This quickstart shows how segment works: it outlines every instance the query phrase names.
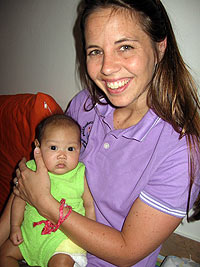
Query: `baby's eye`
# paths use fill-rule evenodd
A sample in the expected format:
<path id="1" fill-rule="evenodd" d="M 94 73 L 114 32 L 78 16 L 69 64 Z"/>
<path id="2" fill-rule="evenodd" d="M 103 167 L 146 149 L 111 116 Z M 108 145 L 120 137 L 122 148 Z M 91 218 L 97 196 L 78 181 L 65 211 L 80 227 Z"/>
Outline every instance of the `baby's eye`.
<path id="1" fill-rule="evenodd" d="M 68 147 L 68 151 L 74 151 L 76 149 L 73 147 Z"/>
<path id="2" fill-rule="evenodd" d="M 133 47 L 129 45 L 122 45 L 124 46 L 120 47 L 120 51 L 125 51 L 133 49 Z"/>
<path id="3" fill-rule="evenodd" d="M 57 146 L 52 145 L 51 147 L 50 145 L 50 149 L 54 151 L 58 149 Z"/>

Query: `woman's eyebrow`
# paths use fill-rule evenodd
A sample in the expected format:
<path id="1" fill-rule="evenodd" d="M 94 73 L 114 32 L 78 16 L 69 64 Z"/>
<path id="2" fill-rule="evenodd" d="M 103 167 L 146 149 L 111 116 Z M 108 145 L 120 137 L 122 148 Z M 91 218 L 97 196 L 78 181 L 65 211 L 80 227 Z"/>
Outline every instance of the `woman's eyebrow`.
<path id="1" fill-rule="evenodd" d="M 86 46 L 86 49 L 94 48 L 98 48 L 99 50 L 100 47 L 96 45 L 88 45 L 90 46 Z"/>
<path id="2" fill-rule="evenodd" d="M 123 38 L 121 39 L 120 39 L 116 41 L 115 40 L 115 44 L 118 44 L 129 41 L 130 42 L 139 42 L 139 40 L 130 38 Z M 87 47 L 86 45 L 86 49 L 97 48 L 97 49 L 101 48 L 97 45 L 88 45 Z"/>
<path id="3" fill-rule="evenodd" d="M 138 42 L 140 40 L 129 38 L 123 38 L 118 40 L 114 43 L 117 44 L 122 43 L 128 41 L 134 42 Z"/>

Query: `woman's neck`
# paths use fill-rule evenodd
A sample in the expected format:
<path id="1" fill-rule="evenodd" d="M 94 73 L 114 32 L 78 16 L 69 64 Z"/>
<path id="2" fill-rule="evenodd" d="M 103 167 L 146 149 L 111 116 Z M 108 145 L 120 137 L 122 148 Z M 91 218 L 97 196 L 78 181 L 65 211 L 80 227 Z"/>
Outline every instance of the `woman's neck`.
<path id="1" fill-rule="evenodd" d="M 114 112 L 113 119 L 114 128 L 117 129 L 125 129 L 137 124 L 144 116 L 148 111 L 150 109 L 146 106 L 142 109 L 137 109 L 135 110 L 131 108 L 126 107 L 124 108 L 116 108 Z"/>

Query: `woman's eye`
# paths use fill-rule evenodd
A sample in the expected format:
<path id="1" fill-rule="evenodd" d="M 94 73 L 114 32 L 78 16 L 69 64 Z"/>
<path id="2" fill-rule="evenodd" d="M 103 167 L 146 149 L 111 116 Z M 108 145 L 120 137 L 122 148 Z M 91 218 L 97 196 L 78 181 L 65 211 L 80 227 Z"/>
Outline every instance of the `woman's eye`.
<path id="1" fill-rule="evenodd" d="M 90 56 L 94 56 L 103 54 L 102 53 L 102 51 L 96 49 L 91 51 L 87 54 Z"/>
<path id="2" fill-rule="evenodd" d="M 133 49 L 133 47 L 129 45 L 122 45 L 124 46 L 120 47 L 120 50 L 123 51 L 127 51 Z"/>
<path id="3" fill-rule="evenodd" d="M 57 150 L 57 146 L 51 146 L 50 149 L 54 151 Z"/>
<path id="4" fill-rule="evenodd" d="M 73 147 L 68 147 L 68 151 L 74 151 L 76 149 Z"/>

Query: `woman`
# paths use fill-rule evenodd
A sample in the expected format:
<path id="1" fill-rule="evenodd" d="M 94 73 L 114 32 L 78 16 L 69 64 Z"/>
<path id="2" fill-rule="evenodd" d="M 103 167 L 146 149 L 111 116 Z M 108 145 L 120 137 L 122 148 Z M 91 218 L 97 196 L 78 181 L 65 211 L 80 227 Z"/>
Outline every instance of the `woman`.
<path id="1" fill-rule="evenodd" d="M 79 67 L 81 80 L 88 90 L 80 92 L 72 101 L 67 112 L 71 116 L 78 121 L 82 129 L 82 149 L 81 160 L 85 163 L 87 180 L 94 199 L 97 222 L 88 219 L 74 212 L 61 224 L 61 230 L 74 242 L 88 251 L 88 266 L 155 266 L 156 259 L 161 245 L 176 228 L 193 204 L 199 192 L 199 128 L 200 122 L 198 113 L 199 105 L 193 80 L 187 70 L 179 52 L 168 16 L 160 0 L 86 0 L 80 2 L 77 24 L 81 24 L 82 42 L 78 44 Z M 20 162 L 17 174 L 17 184 L 13 192 L 35 206 L 40 214 L 55 224 L 59 217 L 59 203 L 50 195 L 50 182 L 39 150 L 35 150 L 35 157 L 38 172 L 34 173 L 26 168 L 24 159 Z M 81 37 L 77 32 L 75 27 L 75 35 Z M 69 212 L 66 207 L 63 213 Z M 36 184 L 41 184 L 39 189 Z"/>

